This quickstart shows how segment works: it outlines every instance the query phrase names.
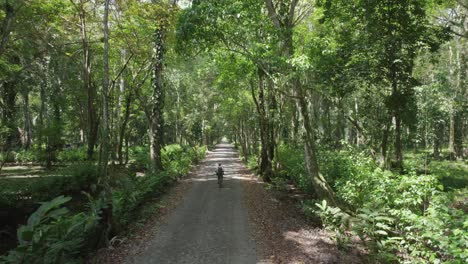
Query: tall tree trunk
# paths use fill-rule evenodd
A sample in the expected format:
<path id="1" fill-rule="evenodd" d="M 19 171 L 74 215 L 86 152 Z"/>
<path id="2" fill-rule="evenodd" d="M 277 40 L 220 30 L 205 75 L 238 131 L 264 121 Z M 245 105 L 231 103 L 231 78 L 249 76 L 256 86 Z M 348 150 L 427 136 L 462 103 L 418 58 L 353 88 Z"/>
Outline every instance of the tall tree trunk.
<path id="1" fill-rule="evenodd" d="M 32 125 L 30 109 L 29 102 L 29 91 L 25 89 L 22 93 L 23 101 L 24 122 L 25 140 L 24 149 L 29 149 L 32 143 Z"/>
<path id="2" fill-rule="evenodd" d="M 454 121 L 453 146 L 454 155 L 456 159 L 463 159 L 463 149 L 464 127 L 465 115 L 467 107 L 467 97 L 468 99 L 467 89 L 468 60 L 466 39 L 457 39 L 456 43 L 457 51 L 457 82 L 455 104 L 455 111 L 453 121 Z"/>
<path id="3" fill-rule="evenodd" d="M 251 93 L 255 103 L 259 119 L 259 123 L 261 147 L 258 172 L 262 177 L 264 181 L 269 182 L 271 179 L 272 167 L 271 163 L 269 159 L 269 151 L 270 135 L 268 127 L 268 117 L 266 116 L 265 95 L 264 91 L 265 89 L 265 74 L 262 69 L 258 69 L 258 97 L 257 97 L 253 83 L 251 83 Z"/>
<path id="4" fill-rule="evenodd" d="M 123 163 L 123 145 L 127 127 L 130 115 L 131 108 L 130 108 L 132 100 L 132 93 L 130 93 L 126 99 L 125 104 L 125 112 L 123 120 L 120 125 L 120 130 L 118 138 L 118 144 L 117 151 L 119 163 L 121 166 Z"/>
<path id="5" fill-rule="evenodd" d="M 395 160 L 396 158 L 395 164 L 395 168 L 401 171 L 403 170 L 403 158 L 402 149 L 401 130 L 401 120 L 400 116 L 398 112 L 397 111 L 394 115 L 395 121 Z"/>
<path id="6" fill-rule="evenodd" d="M 454 47 L 450 46 L 449 45 L 450 73 L 451 84 L 454 90 L 453 101 L 450 110 L 449 139 L 449 147 L 450 157 L 453 159 L 461 159 L 463 155 L 463 106 L 466 106 L 466 84 L 467 64 L 465 51 L 463 46 L 464 40 L 456 36 Z"/>
<path id="7" fill-rule="evenodd" d="M 314 189 L 318 197 L 325 199 L 331 204 L 335 205 L 336 203 L 335 196 L 331 188 L 321 173 L 320 174 L 317 158 L 317 154 L 315 143 L 315 134 L 309 114 L 308 110 L 307 102 L 301 90 L 296 87 L 297 105 L 301 115 L 303 127 L 304 155 L 306 167 L 308 173 L 311 178 Z"/>
<path id="8" fill-rule="evenodd" d="M 451 103 L 449 110 L 449 117 L 450 121 L 449 126 L 449 154 L 452 159 L 455 158 L 454 135 L 455 137 L 455 116 L 456 106 L 454 102 Z M 451 45 L 449 45 L 449 67 L 450 79 L 452 88 L 457 89 L 456 77 L 455 72 L 456 64 L 455 66 L 454 58 L 453 49 Z M 456 92 L 454 96 L 456 99 Z"/>
<path id="9" fill-rule="evenodd" d="M 149 132 L 150 146 L 150 157 L 153 173 L 163 170 L 163 167 L 161 157 L 161 150 L 163 145 L 164 127 L 163 112 L 165 96 L 163 85 L 163 77 L 162 75 L 163 71 L 165 47 L 165 29 L 161 24 L 154 34 L 153 44 L 154 48 L 152 63 L 153 71 L 151 83 L 152 85 L 151 111 L 150 116 Z"/>
<path id="10" fill-rule="evenodd" d="M 16 84 L 14 81 L 11 81 L 3 83 L 2 98 L 3 104 L 3 108 L 2 112 L 3 114 L 2 119 L 8 130 L 6 134 L 5 146 L 5 150 L 8 151 L 18 144 L 19 140 L 19 135 L 16 124 L 15 120 L 16 110 L 16 99 L 18 92 L 16 88 Z"/>
<path id="11" fill-rule="evenodd" d="M 434 125 L 434 136 L 433 151 L 433 155 L 436 159 L 440 158 L 440 152 L 443 136 L 443 132 L 444 126 L 443 122 L 439 121 L 436 121 Z"/>
<path id="12" fill-rule="evenodd" d="M 300 135 L 299 130 L 300 126 L 299 117 L 299 110 L 297 109 L 297 105 L 295 102 L 293 105 L 293 109 L 292 128 L 292 135 L 291 142 L 295 145 L 297 145 L 299 141 Z"/>
<path id="13" fill-rule="evenodd" d="M 268 85 L 268 96 L 267 100 L 268 104 L 267 109 L 267 126 L 268 144 L 267 148 L 268 154 L 268 158 L 267 173 L 269 179 L 273 176 L 273 162 L 275 155 L 276 143 L 276 139 L 275 135 L 277 131 L 275 131 L 275 121 L 277 118 L 277 101 L 276 96 L 274 92 L 274 82 L 269 78 L 267 79 Z"/>
<path id="14" fill-rule="evenodd" d="M 46 106 L 46 99 L 47 101 L 46 93 L 46 89 L 48 84 L 47 77 L 46 75 L 46 78 L 45 78 L 40 86 L 40 103 L 41 101 L 38 119 L 37 134 L 37 138 L 39 147 L 42 148 L 44 141 L 43 135 L 43 131 L 45 127 L 45 118 L 47 109 Z"/>
<path id="15" fill-rule="evenodd" d="M 124 103 L 125 97 L 125 92 L 126 84 L 123 71 L 121 74 L 118 88 L 114 89 L 117 95 L 117 104 L 115 108 L 114 116 L 115 124 L 115 131 L 113 139 L 114 143 L 114 151 L 116 155 L 120 165 L 123 163 L 122 151 L 123 147 L 123 139 L 122 128 L 123 122 L 121 117 L 122 115 L 122 108 Z M 121 62 L 124 66 L 126 59 L 126 50 L 121 48 Z"/>
<path id="16" fill-rule="evenodd" d="M 355 129 L 356 140 L 356 144 L 358 147 L 362 144 L 364 143 L 363 136 L 362 134 L 361 136 L 361 131 L 359 129 Z M 357 118 L 359 113 L 358 101 L 357 98 L 354 98 L 355 103 L 354 112 L 355 118 Z"/>
<path id="17" fill-rule="evenodd" d="M 84 3 L 82 2 L 79 8 L 80 28 L 80 35 L 82 44 L 83 54 L 82 70 L 83 82 L 83 87 L 87 94 L 87 141 L 88 139 L 87 159 L 90 160 L 93 158 L 95 146 L 97 142 L 98 132 L 98 120 L 96 110 L 96 105 L 95 101 L 96 95 L 96 89 L 92 83 L 91 74 L 91 56 L 87 33 L 86 14 L 84 8 Z"/>
<path id="18" fill-rule="evenodd" d="M 60 93 L 60 79 L 59 77 L 56 84 L 55 82 L 50 86 L 52 94 L 48 101 L 50 102 L 51 106 L 52 114 L 52 118 L 46 123 L 48 123 L 47 127 L 54 133 L 48 133 L 46 140 L 46 146 L 47 160 L 46 167 L 50 169 L 52 165 L 56 160 L 56 155 L 57 151 L 61 148 L 62 144 L 61 140 L 62 130 L 62 118 L 60 106 L 60 102 L 61 98 Z"/>
<path id="19" fill-rule="evenodd" d="M 388 145 L 388 141 L 390 130 L 391 125 L 392 117 L 391 115 L 388 115 L 383 129 L 382 140 L 380 146 L 380 154 L 379 163 L 380 167 L 385 168 L 387 168 L 387 155 Z"/>
<path id="20" fill-rule="evenodd" d="M 449 154 L 451 158 L 454 158 L 455 149 L 454 146 L 455 126 L 455 117 L 453 111 L 453 109 L 451 109 L 449 115 Z"/>
<path id="21" fill-rule="evenodd" d="M 109 104 L 108 100 L 109 88 L 109 30 L 108 26 L 109 8 L 109 4 L 110 0 L 105 0 L 104 4 L 103 27 L 104 39 L 103 62 L 102 98 L 102 116 L 101 139 L 101 148 L 99 160 L 99 169 L 100 183 L 102 186 L 102 191 L 106 200 L 107 206 L 102 210 L 101 219 L 101 223 L 103 223 L 103 230 L 101 235 L 100 242 L 105 246 L 109 246 L 109 237 L 111 228 L 112 210 L 112 196 L 111 189 L 109 184 L 108 171 L 109 147 Z"/>
<path id="22" fill-rule="evenodd" d="M 308 174 L 311 178 L 316 193 L 319 198 L 325 199 L 331 204 L 335 205 L 336 203 L 333 191 L 326 181 L 320 173 L 317 158 L 315 144 L 315 134 L 312 121 L 317 120 L 310 120 L 308 106 L 298 74 L 294 68 L 290 67 L 285 74 L 291 74 L 293 78 L 289 84 L 289 86 L 295 97 L 298 110 L 302 117 L 302 121 L 305 158 L 305 162 Z M 289 5 L 287 4 L 277 10 L 271 0 L 265 0 L 265 4 L 270 18 L 277 29 L 282 43 L 282 55 L 285 59 L 289 59 L 294 54 L 293 37 L 293 31 L 295 20 L 295 9 L 299 1 L 295 0 L 288 1 Z"/>
<path id="23" fill-rule="evenodd" d="M 5 11 L 5 16 L 2 22 L 2 29 L 1 31 L 2 33 L 0 45 L 0 57 L 5 52 L 7 45 L 11 35 L 10 33 L 11 25 L 14 19 L 15 15 L 15 11 L 10 1 L 11 0 L 6 0 L 3 5 L 4 13 Z"/>

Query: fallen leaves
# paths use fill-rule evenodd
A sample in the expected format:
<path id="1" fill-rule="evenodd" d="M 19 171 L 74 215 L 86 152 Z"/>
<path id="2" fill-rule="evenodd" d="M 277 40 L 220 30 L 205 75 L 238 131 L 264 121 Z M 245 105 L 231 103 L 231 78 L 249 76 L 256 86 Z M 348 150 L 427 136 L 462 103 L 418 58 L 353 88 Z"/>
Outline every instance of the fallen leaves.
<path id="1" fill-rule="evenodd" d="M 251 176 L 251 181 L 243 181 L 244 195 L 244 202 L 249 211 L 249 215 L 255 235 L 258 253 L 260 257 L 260 263 L 363 263 L 363 259 L 357 250 L 352 250 L 347 252 L 339 251 L 330 238 L 330 234 L 308 222 L 305 217 L 296 205 L 296 199 L 290 198 L 285 198 L 283 194 L 281 199 L 276 199 L 274 192 L 265 189 L 265 184 Z"/>

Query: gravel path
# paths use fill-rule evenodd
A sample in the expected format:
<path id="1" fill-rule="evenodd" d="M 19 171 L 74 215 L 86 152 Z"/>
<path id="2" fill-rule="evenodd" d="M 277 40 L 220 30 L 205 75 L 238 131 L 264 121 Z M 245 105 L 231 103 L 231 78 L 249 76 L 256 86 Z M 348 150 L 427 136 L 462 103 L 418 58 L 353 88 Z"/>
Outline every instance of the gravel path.
<path id="1" fill-rule="evenodd" d="M 255 244 L 250 231 L 248 215 L 243 202 L 243 189 L 241 183 L 242 176 L 245 169 L 232 145 L 220 144 L 209 154 L 195 173 L 187 181 L 191 182 L 191 186 L 178 206 L 167 215 L 152 237 L 138 249 L 138 253 L 128 256 L 125 263 L 230 263 L 257 263 Z M 225 169 L 225 180 L 223 189 L 218 187 L 215 174 L 216 164 L 222 162 Z"/>

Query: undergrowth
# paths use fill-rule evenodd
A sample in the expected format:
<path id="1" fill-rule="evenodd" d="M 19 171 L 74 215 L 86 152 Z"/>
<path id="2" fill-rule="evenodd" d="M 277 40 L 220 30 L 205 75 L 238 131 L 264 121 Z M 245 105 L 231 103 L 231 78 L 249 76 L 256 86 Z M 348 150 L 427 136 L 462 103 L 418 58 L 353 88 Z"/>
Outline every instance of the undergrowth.
<path id="1" fill-rule="evenodd" d="M 85 208 L 73 212 L 64 207 L 72 198 L 68 196 L 59 196 L 47 202 L 41 203 L 40 207 L 29 217 L 27 224 L 21 226 L 17 233 L 19 245 L 0 259 L 2 263 L 82 263 L 87 252 L 92 252 L 98 243 L 96 236 L 99 232 L 100 226 L 99 222 L 102 210 L 107 207 L 100 195 L 93 195 L 83 192 L 88 198 Z M 135 170 L 130 170 L 126 173 L 112 178 L 112 191 L 113 211 L 112 234 L 116 234 L 127 228 L 133 221 L 138 209 L 149 199 L 158 197 L 166 191 L 169 185 L 188 173 L 191 165 L 200 161 L 205 156 L 206 147 L 183 147 L 176 145 L 170 145 L 163 149 L 163 164 L 167 170 L 154 175 L 148 174 L 142 177 L 137 177 Z M 74 177 L 55 177 L 67 182 L 42 183 L 52 191 L 48 193 L 37 186 L 34 192 L 44 196 L 34 196 L 33 199 L 44 199 L 58 194 L 54 191 L 61 192 L 67 191 L 70 186 L 81 186 L 73 189 L 73 191 L 80 191 L 83 186 L 93 184 L 96 180 L 97 173 L 94 166 L 87 166 L 88 170 L 82 169 L 86 167 L 70 167 L 65 169 L 70 173 L 74 173 Z M 23 199 L 26 193 L 15 191 L 9 195 L 18 195 L 17 199 Z M 15 197 L 11 202 L 18 202 Z"/>
<path id="2" fill-rule="evenodd" d="M 305 213 L 311 217 L 319 215 L 326 229 L 331 230 L 339 248 L 348 248 L 352 237 L 359 237 L 367 247 L 374 260 L 379 263 L 466 263 L 468 259 L 468 238 L 467 234 L 468 222 L 465 214 L 468 212 L 467 187 L 452 178 L 458 179 L 462 169 L 465 181 L 467 170 L 446 161 L 431 161 L 430 169 L 422 173 L 419 167 L 410 161 L 406 166 L 407 171 L 403 175 L 379 168 L 375 162 L 365 153 L 350 148 L 340 151 L 332 151 L 320 150 L 318 157 L 321 171 L 334 190 L 339 202 L 339 207 L 330 206 L 324 201 L 302 201 L 302 207 Z M 290 181 L 295 184 L 304 192 L 313 193 L 310 178 L 306 176 L 302 150 L 284 145 L 280 147 L 281 170 L 276 176 L 284 180 L 277 179 L 272 182 Z"/>

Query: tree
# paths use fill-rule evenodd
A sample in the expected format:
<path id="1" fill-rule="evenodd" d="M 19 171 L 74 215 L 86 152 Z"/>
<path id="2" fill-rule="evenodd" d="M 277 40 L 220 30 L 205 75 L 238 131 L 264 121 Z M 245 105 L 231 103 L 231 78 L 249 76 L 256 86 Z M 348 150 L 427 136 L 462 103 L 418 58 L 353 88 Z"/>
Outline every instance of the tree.
<path id="1" fill-rule="evenodd" d="M 288 83 L 288 87 L 291 91 L 296 101 L 296 106 L 302 118 L 303 135 L 306 168 L 309 175 L 312 179 L 315 191 L 319 197 L 327 200 L 332 204 L 336 204 L 333 191 L 324 178 L 320 173 L 317 158 L 317 152 L 315 144 L 316 137 L 313 125 L 317 123 L 312 119 L 308 109 L 308 103 L 306 99 L 306 94 L 300 80 L 296 70 L 292 65 L 286 65 L 286 75 L 292 75 L 292 80 Z M 294 51 L 293 32 L 294 28 L 308 12 L 310 7 L 306 5 L 303 9 L 299 10 L 298 6 L 299 0 L 283 1 L 264 0 L 270 18 L 273 24 L 276 28 L 281 47 L 281 55 L 286 62 L 294 57 Z"/>

